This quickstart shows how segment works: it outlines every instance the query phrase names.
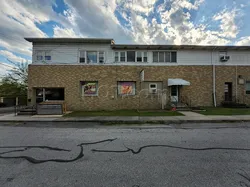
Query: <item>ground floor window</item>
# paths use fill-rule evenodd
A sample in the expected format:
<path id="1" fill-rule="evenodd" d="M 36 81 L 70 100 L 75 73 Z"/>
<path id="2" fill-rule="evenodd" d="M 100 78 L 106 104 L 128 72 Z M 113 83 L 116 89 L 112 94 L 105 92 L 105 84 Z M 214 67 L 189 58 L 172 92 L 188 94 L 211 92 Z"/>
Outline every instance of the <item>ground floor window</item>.
<path id="1" fill-rule="evenodd" d="M 250 94 L 250 81 L 246 81 L 246 85 L 245 90 L 246 88 L 246 94 Z"/>
<path id="2" fill-rule="evenodd" d="M 135 86 L 135 82 L 123 81 L 119 81 L 118 84 L 118 95 L 135 95 L 135 88 L 136 90 Z"/>
<path id="3" fill-rule="evenodd" d="M 45 101 L 56 101 L 60 100 L 58 101 L 64 100 L 64 88 L 37 88 L 36 91 L 36 102 L 39 103 Z"/>
<path id="4" fill-rule="evenodd" d="M 81 81 L 81 84 L 82 96 L 97 96 L 98 94 L 98 82 L 96 81 Z"/>

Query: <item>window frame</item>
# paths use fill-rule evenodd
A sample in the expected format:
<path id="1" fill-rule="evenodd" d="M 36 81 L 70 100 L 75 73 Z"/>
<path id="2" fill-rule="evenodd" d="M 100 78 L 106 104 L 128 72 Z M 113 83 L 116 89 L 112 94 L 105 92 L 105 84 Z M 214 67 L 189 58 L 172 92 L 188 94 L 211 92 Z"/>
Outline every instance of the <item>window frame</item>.
<path id="1" fill-rule="evenodd" d="M 52 60 L 52 56 L 51 51 L 44 51 L 44 60 L 47 61 L 51 61 Z M 50 59 L 46 59 L 46 57 L 50 57 Z M 49 55 L 46 55 L 46 53 L 49 53 Z"/>
<path id="2" fill-rule="evenodd" d="M 153 51 L 153 63 L 173 63 L 177 63 L 177 55 L 177 51 Z M 170 55 L 170 61 L 168 62 L 166 60 L 166 53 L 169 53 Z M 164 53 L 164 60 L 162 61 L 160 61 L 160 53 Z M 172 59 L 172 53 L 175 53 L 176 55 L 175 54 L 176 60 L 176 61 L 172 61 L 173 57 Z M 157 61 L 154 60 L 154 53 L 157 53 L 158 58 L 157 56 Z"/>
<path id="3" fill-rule="evenodd" d="M 247 81 L 246 79 L 245 84 L 245 93 L 246 95 L 250 95 L 250 89 L 248 91 L 247 89 L 247 85 L 248 83 L 250 88 L 250 82 L 250 81 Z"/>
<path id="4" fill-rule="evenodd" d="M 36 51 L 36 61 L 43 61 L 44 53 L 45 52 L 41 50 L 37 50 L 39 51 Z M 42 57 L 40 59 L 37 57 Z M 40 52 L 40 56 L 39 54 Z"/>
<path id="5" fill-rule="evenodd" d="M 117 81 L 117 95 L 120 96 L 135 96 L 136 94 L 136 81 Z M 121 93 L 121 83 L 132 83 L 132 93 L 130 94 L 125 94 Z"/>
<path id="6" fill-rule="evenodd" d="M 101 50 L 99 51 L 91 50 L 81 49 L 83 50 L 79 50 L 78 57 L 78 63 L 83 64 L 104 64 L 106 59 L 106 52 Z M 91 63 L 92 62 L 87 62 L 87 53 L 89 52 L 96 52 L 97 54 L 97 62 Z M 82 63 L 80 59 L 81 57 L 81 52 L 84 52 L 84 57 L 85 61 L 83 62 Z M 100 62 L 100 53 L 103 53 L 103 62 Z"/>
<path id="7" fill-rule="evenodd" d="M 98 81 L 80 81 L 80 83 L 81 89 L 80 87 L 81 92 L 81 96 L 83 97 L 98 96 L 99 92 L 99 85 Z M 96 89 L 96 93 L 94 94 L 86 94 L 84 90 L 83 91 L 85 85 L 86 86 L 88 84 L 90 84 L 91 83 L 95 83 L 96 84 L 96 88 L 94 89 Z"/>
<path id="8" fill-rule="evenodd" d="M 138 62 L 140 63 L 144 63 L 148 62 L 148 51 L 140 51 L 133 50 L 129 50 L 127 51 L 115 51 L 114 54 L 114 62 L 127 63 L 134 63 Z M 135 61 L 128 61 L 128 52 L 132 52 L 131 51 L 135 52 Z M 141 54 L 142 61 L 138 61 L 137 58 L 138 57 L 137 53 L 140 52 Z M 123 53 L 126 55 L 123 57 L 121 57 L 121 53 Z M 125 61 L 121 61 L 121 58 L 125 58 Z"/>

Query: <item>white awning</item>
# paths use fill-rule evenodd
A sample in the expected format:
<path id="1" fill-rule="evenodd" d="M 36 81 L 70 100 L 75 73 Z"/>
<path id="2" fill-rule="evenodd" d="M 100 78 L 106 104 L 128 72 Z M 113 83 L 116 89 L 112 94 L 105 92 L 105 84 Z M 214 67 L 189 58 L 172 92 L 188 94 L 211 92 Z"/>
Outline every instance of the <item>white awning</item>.
<path id="1" fill-rule="evenodd" d="M 190 82 L 187 81 L 182 79 L 168 79 L 168 86 L 177 85 L 190 85 Z"/>

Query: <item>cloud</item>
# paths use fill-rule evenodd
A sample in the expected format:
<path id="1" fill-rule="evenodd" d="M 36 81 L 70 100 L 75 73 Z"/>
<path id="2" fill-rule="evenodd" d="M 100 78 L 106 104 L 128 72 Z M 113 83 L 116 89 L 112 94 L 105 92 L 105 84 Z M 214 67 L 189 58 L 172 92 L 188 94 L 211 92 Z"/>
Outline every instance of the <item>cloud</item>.
<path id="1" fill-rule="evenodd" d="M 223 37 L 232 38 L 236 38 L 238 33 L 239 33 L 239 29 L 237 25 L 235 20 L 238 15 L 238 10 L 236 9 L 234 9 L 230 11 L 226 9 L 224 9 L 224 10 L 217 14 L 213 17 L 214 20 L 219 21 L 221 22 L 220 26 L 221 32 L 219 35 Z"/>
<path id="2" fill-rule="evenodd" d="M 76 34 L 72 28 L 62 28 L 58 26 L 56 26 L 53 28 L 54 34 L 53 36 L 56 37 L 81 37 L 81 36 Z"/>
<path id="3" fill-rule="evenodd" d="M 243 46 L 250 45 L 250 36 L 246 37 L 243 37 L 238 40 L 238 41 L 234 44 Z"/>
<path id="4" fill-rule="evenodd" d="M 27 60 L 21 57 L 17 56 L 11 52 L 6 50 L 0 50 L 0 55 L 1 55 L 7 58 L 8 60 L 16 62 L 26 62 Z"/>

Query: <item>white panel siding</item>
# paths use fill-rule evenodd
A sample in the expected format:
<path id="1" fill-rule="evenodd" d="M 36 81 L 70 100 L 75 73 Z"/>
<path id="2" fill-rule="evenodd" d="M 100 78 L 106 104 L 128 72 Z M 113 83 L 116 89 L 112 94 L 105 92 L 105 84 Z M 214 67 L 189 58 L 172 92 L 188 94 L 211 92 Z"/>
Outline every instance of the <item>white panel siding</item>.
<path id="1" fill-rule="evenodd" d="M 52 45 L 54 44 L 34 44 L 33 49 L 33 55 L 32 60 L 34 64 L 46 63 L 51 64 L 78 64 L 79 62 L 79 52 L 80 50 L 91 51 L 104 51 L 105 53 L 105 63 L 109 63 L 113 62 L 113 52 L 110 46 L 110 45 L 101 44 L 97 45 L 91 44 L 84 44 L 86 45 L 80 44 L 73 44 L 75 45 L 69 44 L 64 44 L 62 45 L 58 44 Z M 51 51 L 52 59 L 52 60 L 47 62 L 43 62 L 37 61 L 36 56 L 36 52 L 39 51 L 47 51 L 45 50 Z"/>
<path id="2" fill-rule="evenodd" d="M 219 51 L 203 50 L 177 50 L 177 63 L 153 63 L 153 51 L 148 51 L 148 63 L 136 62 L 132 63 L 130 62 L 122 63 L 118 62 L 114 62 L 115 51 L 112 50 L 110 44 L 62 44 L 64 45 L 56 44 L 33 44 L 33 63 L 36 64 L 46 63 L 49 64 L 79 64 L 79 50 L 92 51 L 105 51 L 105 64 L 136 65 L 164 65 L 168 66 L 185 65 L 211 65 L 212 63 L 218 65 L 250 65 L 250 51 L 228 51 L 228 55 L 230 56 L 230 60 L 227 62 L 220 62 L 219 57 Z M 52 60 L 47 62 L 41 62 L 36 60 L 36 52 L 40 50 L 43 51 L 51 51 Z M 146 51 L 145 49 L 141 51 Z"/>

